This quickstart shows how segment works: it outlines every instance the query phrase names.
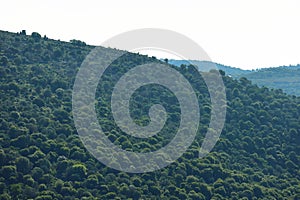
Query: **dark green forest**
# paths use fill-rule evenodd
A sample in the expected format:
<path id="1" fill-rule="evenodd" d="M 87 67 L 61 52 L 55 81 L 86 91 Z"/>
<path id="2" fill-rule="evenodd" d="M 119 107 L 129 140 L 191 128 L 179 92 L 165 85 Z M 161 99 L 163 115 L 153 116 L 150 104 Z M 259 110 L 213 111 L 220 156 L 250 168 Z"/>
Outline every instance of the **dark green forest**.
<path id="1" fill-rule="evenodd" d="M 201 143 L 207 130 L 211 114 L 211 104 L 207 88 L 201 76 L 197 75 L 195 67 L 188 65 L 170 66 L 182 73 L 190 82 L 198 97 L 200 110 L 200 125 L 195 141 L 179 159 L 165 168 L 152 172 L 137 174 L 121 172 L 107 167 L 92 156 L 84 147 L 75 128 L 72 113 L 72 89 L 77 72 L 84 58 L 94 47 L 75 39 L 68 42 L 52 40 L 35 32 L 28 36 L 25 31 L 14 33 L 0 31 L 0 147 L 0 200 L 11 199 L 34 199 L 38 200 L 65 199 L 163 199 L 179 200 L 226 199 L 246 200 L 265 199 L 269 200 L 300 199 L 300 97 L 287 95 L 280 89 L 272 89 L 258 86 L 246 78 L 233 79 L 220 70 L 226 88 L 227 104 L 226 122 L 220 138 L 213 150 L 205 157 L 200 159 L 198 155 Z M 135 66 L 151 62 L 164 63 L 156 58 L 132 53 L 126 53 L 110 65 L 98 85 L 95 105 L 99 121 L 109 139 L 115 144 L 128 151 L 150 152 L 160 148 L 167 144 L 174 136 L 180 116 L 180 109 L 176 97 L 167 89 L 154 84 L 134 92 L 131 103 L 131 115 L 137 124 L 144 125 L 149 123 L 148 109 L 155 103 L 163 104 L 168 114 L 167 123 L 160 133 L 147 139 L 139 139 L 123 134 L 113 121 L 110 105 L 110 96 L 114 85 L 122 75 Z M 103 57 L 109 56 L 120 50 L 102 48 Z M 212 70 L 206 74 L 213 77 L 217 71 Z"/>

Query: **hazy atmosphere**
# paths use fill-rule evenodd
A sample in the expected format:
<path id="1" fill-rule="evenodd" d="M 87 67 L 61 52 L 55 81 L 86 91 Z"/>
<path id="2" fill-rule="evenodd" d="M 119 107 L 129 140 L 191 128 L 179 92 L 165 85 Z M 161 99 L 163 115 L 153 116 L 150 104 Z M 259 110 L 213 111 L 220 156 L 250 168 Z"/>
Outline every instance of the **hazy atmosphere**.
<path id="1" fill-rule="evenodd" d="M 38 1 L 32 0 L 26 1 L 12 0 L 1 2 L 2 11 L 0 13 L 1 20 L 0 29 L 17 33 L 23 29 L 29 34 L 34 31 L 51 38 L 66 41 L 77 39 L 93 45 L 98 45 L 113 36 L 129 30 L 141 28 L 162 28 L 172 30 L 185 35 L 199 44 L 215 62 L 245 69 L 251 69 L 267 67 L 274 67 L 299 63 L 300 30 L 299 26 L 300 14 L 300 2 L 295 0 L 279 1 L 265 1 L 251 0 L 244 1 L 232 0 L 224 1 L 220 0 L 204 1 L 198 1 L 194 0 L 184 1 L 175 0 L 171 1 L 160 1 L 156 0 L 147 2 L 134 0 L 124 1 L 98 1 L 94 0 L 80 1 L 62 1 L 54 0 Z M 159 57 L 165 55 L 155 54 Z"/>

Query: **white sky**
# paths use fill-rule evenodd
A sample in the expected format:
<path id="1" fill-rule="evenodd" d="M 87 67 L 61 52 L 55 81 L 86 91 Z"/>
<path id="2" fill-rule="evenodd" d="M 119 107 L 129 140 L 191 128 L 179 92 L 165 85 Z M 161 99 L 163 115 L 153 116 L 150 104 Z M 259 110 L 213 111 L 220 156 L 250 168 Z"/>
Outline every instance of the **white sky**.
<path id="1" fill-rule="evenodd" d="M 30 34 L 35 31 L 50 38 L 63 40 L 78 39 L 84 41 L 89 44 L 98 45 L 113 36 L 129 30 L 141 28 L 160 28 L 169 29 L 185 35 L 195 41 L 206 51 L 213 61 L 223 64 L 247 69 L 296 64 L 300 63 L 300 1 L 296 0 L 191 0 L 153 0 L 149 1 L 137 0 L 87 0 L 83 1 L 51 0 L 1 0 L 0 29 L 13 32 L 18 32 L 24 29 Z"/>

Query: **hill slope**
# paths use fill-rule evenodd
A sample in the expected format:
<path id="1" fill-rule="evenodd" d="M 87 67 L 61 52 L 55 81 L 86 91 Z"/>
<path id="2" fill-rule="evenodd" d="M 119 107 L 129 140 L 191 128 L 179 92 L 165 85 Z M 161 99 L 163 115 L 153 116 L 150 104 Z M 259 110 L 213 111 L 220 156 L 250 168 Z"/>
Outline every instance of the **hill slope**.
<path id="1" fill-rule="evenodd" d="M 210 115 L 210 102 L 206 86 L 201 77 L 196 77 L 192 67 L 177 68 L 191 83 L 199 98 L 201 114 L 200 127 L 195 141 L 184 155 L 168 167 L 151 173 L 137 174 L 129 174 L 108 168 L 94 158 L 83 146 L 75 128 L 72 117 L 72 88 L 77 71 L 82 61 L 93 47 L 76 40 L 70 43 L 51 40 L 36 33 L 31 36 L 0 31 L 0 147 L 0 199 L 155 199 L 299 199 L 300 189 L 300 113 L 300 98 L 285 95 L 281 90 L 270 90 L 266 87 L 260 88 L 244 78 L 234 80 L 227 76 L 223 76 L 228 99 L 226 123 L 220 139 L 211 153 L 203 159 L 198 159 L 198 150 L 209 123 Z M 113 121 L 109 104 L 111 91 L 118 78 L 132 67 L 144 63 L 161 61 L 135 54 L 127 53 L 111 65 L 105 77 L 99 82 L 96 107 L 100 123 L 102 124 L 109 139 L 116 144 L 127 150 L 147 152 L 161 148 L 173 137 L 179 117 L 178 102 L 171 93 L 163 88 L 152 86 L 148 92 L 141 91 L 134 94 L 132 104 L 133 110 L 131 114 L 138 124 L 146 124 L 150 121 L 146 112 L 152 104 L 159 102 L 166 106 L 166 110 L 171 112 L 167 127 L 163 129 L 161 134 L 146 140 L 141 140 L 123 135 Z M 118 50 L 102 48 L 103 56 L 109 56 Z"/>
<path id="2" fill-rule="evenodd" d="M 250 80 L 255 84 L 259 86 L 263 86 L 275 89 L 282 89 L 286 94 L 300 96 L 300 65 L 292 66 L 287 66 L 268 68 L 264 68 L 256 70 L 244 70 L 215 63 L 216 67 L 221 70 L 223 70 L 226 74 L 231 76 L 237 79 L 244 77 Z M 211 62 L 203 61 L 190 61 L 198 67 L 200 71 L 206 70 L 206 66 Z M 191 62 L 184 60 L 169 60 L 168 62 L 176 66 L 185 65 L 189 65 Z"/>
<path id="3" fill-rule="evenodd" d="M 207 61 L 189 60 L 191 61 L 181 60 L 177 60 L 172 59 L 168 60 L 168 63 L 179 67 L 179 66 L 183 64 L 186 65 L 190 65 L 191 63 L 197 66 L 200 72 L 201 71 L 207 71 L 208 67 L 211 62 Z M 238 77 L 242 75 L 247 74 L 253 72 L 250 70 L 243 70 L 239 68 L 236 68 L 216 63 L 213 63 L 218 69 L 223 71 L 228 75 L 232 76 L 233 77 Z"/>
<path id="4" fill-rule="evenodd" d="M 243 76 L 252 81 L 260 86 L 265 86 L 271 88 L 281 89 L 286 93 L 292 95 L 300 96 L 300 65 L 296 65 L 298 66 L 287 66 L 271 68 L 262 69 L 243 75 Z"/>

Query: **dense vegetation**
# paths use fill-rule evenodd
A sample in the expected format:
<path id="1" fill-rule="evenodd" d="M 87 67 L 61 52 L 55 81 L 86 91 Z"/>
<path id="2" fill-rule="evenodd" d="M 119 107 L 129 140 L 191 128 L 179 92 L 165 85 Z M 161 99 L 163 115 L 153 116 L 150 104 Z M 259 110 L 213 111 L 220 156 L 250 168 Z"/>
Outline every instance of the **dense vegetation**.
<path id="1" fill-rule="evenodd" d="M 285 66 L 272 68 L 260 69 L 244 75 L 246 78 L 252 81 L 260 86 L 264 86 L 272 88 L 282 89 L 285 93 L 292 95 L 300 96 L 300 65 L 296 65 L 298 66 Z"/>
<path id="2" fill-rule="evenodd" d="M 72 88 L 77 71 L 82 61 L 93 47 L 74 39 L 70 43 L 51 40 L 33 32 L 30 37 L 23 31 L 17 34 L 0 32 L 0 102 L 1 108 L 0 113 L 0 199 L 144 199 L 296 199 L 300 199 L 300 98 L 295 96 L 287 96 L 282 91 L 255 86 L 245 78 L 234 80 L 222 73 L 228 99 L 226 123 L 220 139 L 211 153 L 203 159 L 198 159 L 198 150 L 210 119 L 210 102 L 206 87 L 202 79 L 193 73 L 195 69 L 191 66 L 174 67 L 190 81 L 197 93 L 200 102 L 201 116 L 199 132 L 195 141 L 184 155 L 168 167 L 154 172 L 141 174 L 131 174 L 110 169 L 98 161 L 84 148 L 73 124 L 71 108 Z M 96 108 L 100 123 L 104 126 L 109 139 L 126 150 L 137 151 L 152 151 L 166 144 L 174 134 L 179 115 L 178 102 L 171 92 L 156 85 L 151 85 L 145 90 L 139 90 L 133 95 L 131 116 L 141 125 L 149 123 L 147 112 L 152 103 L 161 102 L 169 113 L 166 127 L 156 136 L 145 140 L 128 137 L 120 132 L 113 121 L 108 104 L 113 85 L 122 74 L 137 65 L 149 62 L 161 62 L 153 58 L 127 53 L 111 65 L 105 76 L 100 82 L 98 87 Z M 117 50 L 103 48 L 103 56 L 108 56 Z M 215 71 L 208 72 L 212 77 Z"/>
<path id="3" fill-rule="evenodd" d="M 237 79 L 244 77 L 251 81 L 259 86 L 264 86 L 269 88 L 278 89 L 282 89 L 286 94 L 300 96 L 300 65 L 292 66 L 283 66 L 279 67 L 265 68 L 254 70 L 244 70 L 237 68 L 226 66 L 220 64 L 216 64 L 216 67 L 221 70 L 225 71 L 227 75 L 229 75 L 234 78 Z M 169 60 L 169 63 L 178 66 L 182 64 L 188 65 L 191 61 L 180 60 Z M 205 70 L 203 66 L 207 66 L 208 62 L 202 61 L 192 61 L 196 65 L 197 65 L 200 71 Z"/>
<path id="4" fill-rule="evenodd" d="M 245 70 L 238 68 L 222 65 L 223 64 L 214 63 L 207 61 L 189 60 L 177 60 L 171 59 L 167 61 L 169 63 L 176 66 L 181 66 L 182 64 L 187 65 L 191 64 L 191 63 L 197 66 L 200 72 L 201 71 L 207 71 L 209 68 L 209 64 L 214 64 L 218 69 L 223 71 L 228 75 L 232 76 L 232 77 L 236 78 L 242 75 L 247 74 L 252 72 L 252 70 Z"/>

